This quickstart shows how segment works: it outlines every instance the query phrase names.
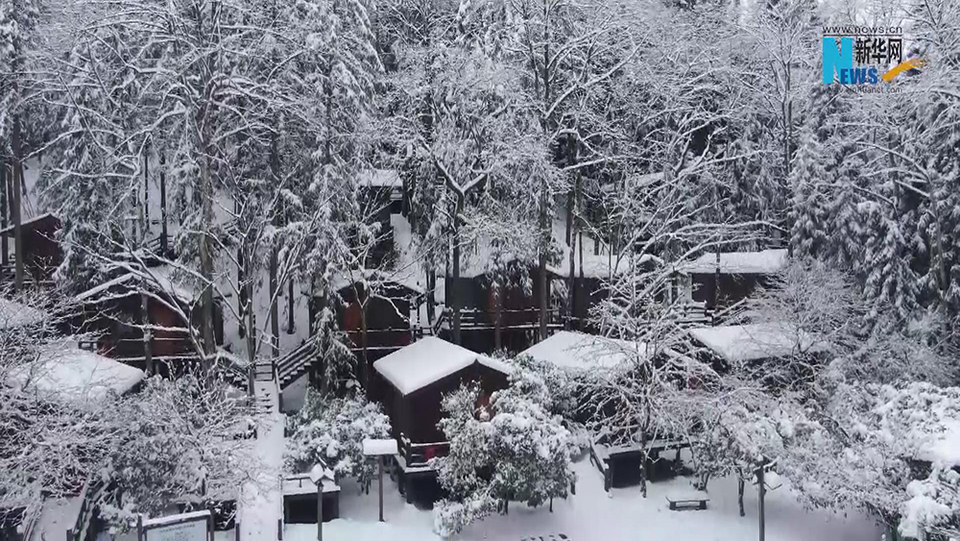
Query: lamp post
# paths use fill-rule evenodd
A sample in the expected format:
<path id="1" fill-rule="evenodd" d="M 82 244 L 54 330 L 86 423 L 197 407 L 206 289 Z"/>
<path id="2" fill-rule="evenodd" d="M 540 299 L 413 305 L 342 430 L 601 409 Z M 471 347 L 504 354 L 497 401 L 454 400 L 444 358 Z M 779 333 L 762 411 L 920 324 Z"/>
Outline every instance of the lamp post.
<path id="1" fill-rule="evenodd" d="M 378 464 L 378 487 L 379 509 L 379 521 L 384 523 L 383 508 L 383 481 L 384 457 L 398 454 L 398 448 L 397 441 L 393 439 L 365 439 L 363 442 L 363 455 L 376 457 Z"/>
<path id="2" fill-rule="evenodd" d="M 312 468 L 309 474 L 311 481 L 317 485 L 317 541 L 323 541 L 322 527 L 323 521 L 323 481 L 327 474 L 327 469 L 325 464 L 321 461 Z"/>

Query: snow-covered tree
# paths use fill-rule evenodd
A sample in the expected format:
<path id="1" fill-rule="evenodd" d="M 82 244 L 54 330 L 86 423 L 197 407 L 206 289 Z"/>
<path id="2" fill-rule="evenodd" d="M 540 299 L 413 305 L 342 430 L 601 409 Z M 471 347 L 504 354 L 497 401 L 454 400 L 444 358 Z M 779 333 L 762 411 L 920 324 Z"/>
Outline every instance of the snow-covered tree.
<path id="1" fill-rule="evenodd" d="M 105 414 L 112 432 L 110 444 L 103 448 L 104 459 L 90 471 L 90 475 L 103 481 L 108 488 L 100 501 L 102 517 L 122 531 L 135 526 L 137 514 L 159 515 L 175 500 L 204 508 L 210 503 L 236 499 L 243 483 L 256 481 L 260 465 L 250 440 L 256 420 L 252 401 L 230 385 L 188 375 L 172 381 L 153 377 L 147 381 L 144 389 L 113 404 Z"/>
<path id="2" fill-rule="evenodd" d="M 303 408 L 293 416 L 286 460 L 288 468 L 298 472 L 307 471 L 321 460 L 338 476 L 350 476 L 356 478 L 362 487 L 368 486 L 375 474 L 375 463 L 363 455 L 363 439 L 380 439 L 390 437 L 390 425 L 388 417 L 382 413 L 380 407 L 359 395 L 343 397 L 322 394 L 309 388 Z"/>
<path id="3" fill-rule="evenodd" d="M 571 468 L 571 455 L 575 450 L 572 435 L 564 426 L 561 417 L 548 413 L 545 402 L 550 399 L 546 384 L 536 373 L 518 365 L 510 377 L 510 387 L 492 394 L 489 411 L 478 404 L 479 390 L 474 386 L 464 386 L 444 398 L 442 405 L 445 416 L 438 426 L 450 440 L 450 451 L 447 456 L 434 459 L 439 481 L 449 496 L 435 505 L 435 530 L 444 538 L 456 533 L 468 524 L 497 511 L 507 512 L 510 501 L 520 501 L 534 507 L 544 504 L 558 497 L 565 498 L 576 478 Z"/>

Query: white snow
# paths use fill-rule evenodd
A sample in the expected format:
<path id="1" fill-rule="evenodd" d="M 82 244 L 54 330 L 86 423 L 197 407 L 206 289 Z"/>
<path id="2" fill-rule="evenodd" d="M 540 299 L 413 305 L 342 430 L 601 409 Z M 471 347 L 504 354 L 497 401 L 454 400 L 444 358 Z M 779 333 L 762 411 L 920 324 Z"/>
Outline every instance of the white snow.
<path id="1" fill-rule="evenodd" d="M 720 254 L 720 263 L 719 267 L 722 274 L 774 274 L 784 269 L 787 263 L 787 249 L 771 249 L 755 252 L 725 252 Z M 717 269 L 716 253 L 707 253 L 692 262 L 678 266 L 678 270 L 690 274 L 706 274 L 715 273 Z"/>
<path id="2" fill-rule="evenodd" d="M 254 541 L 276 539 L 278 521 L 282 520 L 282 466 L 285 447 L 284 428 L 285 416 L 279 412 L 278 393 L 274 381 L 255 381 L 255 393 L 258 398 L 267 397 L 270 407 L 270 412 L 259 426 L 255 449 L 261 465 L 257 479 L 244 484 L 238 504 L 240 521 L 241 539 L 247 541 Z"/>
<path id="3" fill-rule="evenodd" d="M 397 441 L 394 439 L 364 439 L 362 443 L 363 447 L 363 454 L 367 456 L 371 456 L 394 455 L 398 453 Z"/>
<path id="4" fill-rule="evenodd" d="M 22 221 L 21 222 L 21 228 L 26 228 L 33 224 L 49 217 L 53 217 L 52 213 L 47 212 Z M 0 229 L 0 234 L 12 234 L 14 228 L 13 224 L 3 229 Z"/>
<path id="5" fill-rule="evenodd" d="M 143 371 L 90 351 L 80 349 L 64 340 L 43 347 L 37 360 L 11 371 L 12 384 L 21 388 L 36 389 L 44 393 L 55 394 L 71 400 L 99 400 L 107 397 L 111 391 L 120 396 L 129 391 L 145 378 Z"/>
<path id="6" fill-rule="evenodd" d="M 477 362 L 507 374 L 508 369 L 504 363 L 483 356 L 462 347 L 429 335 L 374 362 L 374 368 L 405 396 L 445 377 L 464 369 Z"/>
<path id="7" fill-rule="evenodd" d="M 732 477 L 712 480 L 709 486 L 710 503 L 705 511 L 669 511 L 666 495 L 691 490 L 691 479 L 683 477 L 650 484 L 648 498 L 642 498 L 639 487 L 614 488 L 609 495 L 604 492 L 602 475 L 586 458 L 573 466 L 578 478 L 575 494 L 564 500 L 555 500 L 553 514 L 546 505 L 533 509 L 521 503 L 511 502 L 508 515 L 493 515 L 468 527 L 454 539 L 462 541 L 542 539 L 546 541 L 557 541 L 562 533 L 571 541 L 634 541 L 639 540 L 744 541 L 758 538 L 756 488 L 748 485 L 744 496 L 745 518 L 738 514 L 736 478 Z M 361 494 L 352 482 L 346 483 L 340 497 L 340 518 L 324 524 L 324 539 L 328 541 L 423 541 L 440 539 L 432 532 L 433 514 L 405 503 L 394 482 L 385 477 L 384 498 L 384 523 L 378 523 L 377 479 L 373 480 L 369 494 Z M 767 541 L 876 541 L 882 532 L 870 518 L 856 511 L 848 511 L 845 516 L 823 511 L 807 511 L 797 501 L 788 486 L 767 493 L 765 501 L 766 537 Z M 316 524 L 286 525 L 284 541 L 311 541 L 317 538 Z"/>
<path id="8" fill-rule="evenodd" d="M 742 362 L 768 358 L 775 358 L 805 352 L 818 352 L 826 349 L 826 344 L 814 341 L 809 334 L 784 323 L 762 323 L 756 324 L 695 328 L 688 331 L 696 340 L 726 360 L 732 362 Z"/>
<path id="9" fill-rule="evenodd" d="M 359 185 L 375 187 L 402 187 L 402 180 L 396 170 L 390 169 L 373 169 L 362 172 L 359 177 L 358 181 Z"/>
<path id="10" fill-rule="evenodd" d="M 41 310 L 19 303 L 5 299 L 0 298 L 0 329 L 10 329 L 39 324 L 47 318 L 47 314 Z"/>
<path id="11" fill-rule="evenodd" d="M 40 515 L 31 532 L 29 541 L 59 540 L 65 539 L 67 529 L 72 528 L 79 513 L 82 501 L 79 497 L 69 497 L 67 498 L 47 499 L 43 501 Z"/>
<path id="12" fill-rule="evenodd" d="M 161 526 L 179 523 L 179 522 L 192 521 L 200 519 L 205 519 L 211 515 L 210 510 L 200 510 L 191 512 L 166 516 L 151 519 L 143 521 L 144 526 Z"/>
<path id="13" fill-rule="evenodd" d="M 569 331 L 560 331 L 524 351 L 519 355 L 528 355 L 537 360 L 575 371 L 586 371 L 598 369 L 611 369 L 628 362 L 632 354 L 646 349 L 646 345 Z"/>
<path id="14" fill-rule="evenodd" d="M 942 421 L 944 432 L 934 435 L 934 441 L 926 449 L 922 450 L 917 458 L 927 460 L 940 467 L 947 468 L 952 468 L 960 466 L 960 419 L 945 419 Z"/>

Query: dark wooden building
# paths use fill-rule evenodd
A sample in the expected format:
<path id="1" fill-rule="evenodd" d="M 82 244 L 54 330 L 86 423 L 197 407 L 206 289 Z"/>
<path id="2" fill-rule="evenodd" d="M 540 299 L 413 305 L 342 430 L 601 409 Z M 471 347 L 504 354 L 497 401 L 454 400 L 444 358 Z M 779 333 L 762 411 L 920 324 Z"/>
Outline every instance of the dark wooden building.
<path id="1" fill-rule="evenodd" d="M 152 280 L 141 281 L 141 277 L 133 273 L 126 273 L 78 295 L 76 299 L 83 309 L 74 322 L 75 332 L 95 333 L 98 337 L 95 343 L 83 345 L 102 354 L 145 369 L 145 357 L 143 324 L 148 323 L 155 328 L 151 340 L 151 353 L 161 374 L 198 361 L 197 351 L 188 329 L 188 322 L 195 330 L 200 328 L 202 313 L 199 293 L 175 286 L 161 275 L 157 275 L 162 284 Z M 221 307 L 215 302 L 214 326 L 216 345 L 223 345 L 223 321 Z M 143 307 L 142 286 L 148 290 L 145 313 Z M 183 316 L 190 317 L 189 323 Z"/>
<path id="2" fill-rule="evenodd" d="M 444 281 L 445 317 L 440 336 L 453 341 L 452 305 L 458 301 L 461 311 L 461 344 L 471 350 L 484 353 L 491 353 L 500 347 L 514 352 L 522 351 L 535 342 L 539 331 L 541 287 L 537 267 L 516 264 L 510 266 L 498 289 L 494 286 L 495 278 L 491 271 L 467 267 L 463 269 L 458 280 L 448 275 Z M 554 282 L 559 278 L 548 268 L 547 279 L 547 290 L 551 297 L 547 302 L 548 310 L 548 329 L 552 331 L 562 328 L 560 304 L 552 297 Z"/>
<path id="3" fill-rule="evenodd" d="M 769 285 L 773 277 L 784 269 L 787 263 L 787 252 L 784 248 L 752 252 L 724 252 L 719 254 L 719 266 L 716 253 L 705 254 L 692 262 L 679 268 L 680 289 L 694 302 L 704 303 L 709 311 L 723 310 L 749 298 L 759 288 Z"/>
<path id="4" fill-rule="evenodd" d="M 441 418 L 441 402 L 443 395 L 456 390 L 465 382 L 478 382 L 481 389 L 480 403 L 488 402 L 492 393 L 506 386 L 509 369 L 505 364 L 435 337 L 426 337 L 377 361 L 374 365 L 377 374 L 374 394 L 384 407 L 391 420 L 393 435 L 398 441 L 399 453 L 396 458 L 399 472 L 401 489 L 410 488 L 421 478 L 434 479 L 436 474 L 428 462 L 432 458 L 444 455 L 450 449 L 446 437 L 437 426 Z M 406 491 L 408 500 L 412 499 L 411 489 Z"/>
<path id="5" fill-rule="evenodd" d="M 21 227 L 23 242 L 25 274 L 37 283 L 49 281 L 54 271 L 62 262 L 63 254 L 57 239 L 58 233 L 62 226 L 60 219 L 49 213 L 47 213 L 22 222 Z M 0 234 L 12 238 L 15 232 L 12 225 L 0 230 Z M 4 269 L 3 275 L 8 278 L 13 267 Z"/>

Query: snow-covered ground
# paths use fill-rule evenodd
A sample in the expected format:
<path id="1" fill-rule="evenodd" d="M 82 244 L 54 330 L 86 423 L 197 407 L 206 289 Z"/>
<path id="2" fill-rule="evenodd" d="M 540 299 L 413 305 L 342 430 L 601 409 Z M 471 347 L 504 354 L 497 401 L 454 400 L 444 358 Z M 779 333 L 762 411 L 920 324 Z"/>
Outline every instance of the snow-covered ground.
<path id="1" fill-rule="evenodd" d="M 259 478 L 254 482 L 245 483 L 240 499 L 238 517 L 240 521 L 241 539 L 255 541 L 276 539 L 278 521 L 282 519 L 282 497 L 280 491 L 283 455 L 285 447 L 283 414 L 279 413 L 276 387 L 272 381 L 256 381 L 255 386 L 256 397 L 267 396 L 270 401 L 271 412 L 259 427 L 256 443 L 256 451 L 262 463 Z"/>
<path id="2" fill-rule="evenodd" d="M 757 496 L 755 488 L 748 485 L 745 496 L 746 517 L 739 517 L 735 478 L 720 479 L 710 482 L 710 507 L 704 511 L 670 511 L 664 496 L 675 491 L 689 491 L 689 478 L 679 478 L 649 485 L 649 497 L 643 500 L 638 487 L 613 489 L 609 496 L 604 492 L 601 474 L 586 459 L 574 465 L 578 475 L 577 494 L 564 501 L 555 501 L 553 514 L 546 506 L 534 509 L 512 502 L 508 516 L 495 515 L 470 526 L 455 539 L 463 541 L 541 539 L 560 539 L 560 533 L 572 541 L 638 540 L 717 541 L 746 541 L 758 538 Z M 341 518 L 324 525 L 324 540 L 331 541 L 421 541 L 438 538 L 432 532 L 433 512 L 421 510 L 404 502 L 395 484 L 387 479 L 384 496 L 386 524 L 377 523 L 376 480 L 368 495 L 359 495 L 355 485 L 345 481 L 341 495 Z M 823 511 L 808 511 L 801 507 L 785 486 L 768 493 L 766 500 L 766 540 L 771 541 L 874 541 L 881 539 L 882 530 L 868 517 L 856 512 L 838 515 Z M 316 539 L 316 524 L 299 524 L 286 526 L 284 541 L 307 541 Z"/>

